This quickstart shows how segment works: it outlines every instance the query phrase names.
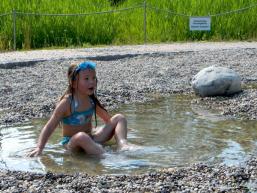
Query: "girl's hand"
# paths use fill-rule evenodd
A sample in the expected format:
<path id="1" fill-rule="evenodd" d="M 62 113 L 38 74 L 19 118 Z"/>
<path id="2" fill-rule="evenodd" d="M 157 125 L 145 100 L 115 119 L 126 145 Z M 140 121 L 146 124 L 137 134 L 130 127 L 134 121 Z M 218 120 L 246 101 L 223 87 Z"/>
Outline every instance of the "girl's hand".
<path id="1" fill-rule="evenodd" d="M 38 156 L 42 154 L 42 149 L 37 147 L 38 148 L 36 148 L 27 154 L 28 157 L 33 157 Z"/>

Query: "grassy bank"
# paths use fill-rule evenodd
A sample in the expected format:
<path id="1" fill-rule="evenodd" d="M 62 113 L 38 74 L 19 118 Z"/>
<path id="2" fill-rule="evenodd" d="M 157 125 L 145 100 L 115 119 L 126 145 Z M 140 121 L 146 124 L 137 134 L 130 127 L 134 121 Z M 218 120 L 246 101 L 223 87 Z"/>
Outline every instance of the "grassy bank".
<path id="1" fill-rule="evenodd" d="M 139 44 L 144 42 L 144 8 L 142 0 L 125 0 L 124 2 L 114 6 L 109 1 L 95 0 L 36 0 L 2 0 L 0 7 L 0 14 L 5 13 L 12 13 L 12 10 L 16 10 L 16 45 L 18 49 L 25 49 L 58 46 L 62 47 L 81 46 L 105 44 Z M 146 27 L 147 41 L 153 43 L 177 41 L 212 40 L 257 40 L 257 7 L 252 7 L 243 11 L 219 16 L 217 14 L 240 9 L 256 4 L 256 0 L 237 1 L 229 0 L 186 0 L 182 1 L 178 0 L 165 0 L 159 1 L 151 0 L 147 0 L 146 19 Z M 12 49 L 13 44 L 13 16 L 12 14 L 0 17 L 0 50 Z M 211 32 L 190 32 L 189 27 L 189 16 L 206 16 L 209 15 L 215 15 L 211 17 Z M 133 9 L 112 13 L 72 16 L 22 15 L 18 12 L 34 13 L 68 14 L 77 13 L 90 13 L 107 11 L 112 10 L 120 10 L 128 7 L 136 7 Z M 179 13 L 179 15 L 174 14 Z"/>

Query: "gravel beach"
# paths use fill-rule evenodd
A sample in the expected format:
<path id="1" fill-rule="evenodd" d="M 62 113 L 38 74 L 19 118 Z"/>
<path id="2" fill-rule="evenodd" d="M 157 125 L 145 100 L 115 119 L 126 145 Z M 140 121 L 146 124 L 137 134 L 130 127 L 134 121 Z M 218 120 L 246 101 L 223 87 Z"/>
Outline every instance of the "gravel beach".
<path id="1" fill-rule="evenodd" d="M 192 77 L 202 69 L 213 65 L 231 68 L 241 75 L 243 92 L 229 97 L 213 97 L 192 99 L 192 103 L 198 103 L 214 109 L 219 109 L 221 114 L 228 116 L 246 120 L 257 120 L 257 42 L 235 42 L 229 43 L 219 42 L 217 43 L 191 43 L 109 47 L 59 50 L 50 50 L 0 53 L 0 125 L 12 125 L 25 122 L 35 118 L 49 117 L 56 103 L 66 88 L 67 82 L 66 73 L 68 65 L 81 59 L 94 60 L 97 64 L 98 87 L 97 92 L 100 99 L 108 110 L 112 110 L 125 103 L 144 103 L 153 99 L 151 94 L 168 95 L 176 93 L 187 94 L 193 94 L 191 83 Z M 76 174 L 72 175 L 49 173 L 39 174 L 14 171 L 0 170 L 0 192 L 7 192 L 257 192 L 257 154 L 249 156 L 248 161 L 241 166 L 233 167 L 218 165 L 213 166 L 202 164 L 196 164 L 186 168 L 171 168 L 141 175 L 127 175 L 117 176 L 113 175 L 91 176 L 84 174 Z"/>

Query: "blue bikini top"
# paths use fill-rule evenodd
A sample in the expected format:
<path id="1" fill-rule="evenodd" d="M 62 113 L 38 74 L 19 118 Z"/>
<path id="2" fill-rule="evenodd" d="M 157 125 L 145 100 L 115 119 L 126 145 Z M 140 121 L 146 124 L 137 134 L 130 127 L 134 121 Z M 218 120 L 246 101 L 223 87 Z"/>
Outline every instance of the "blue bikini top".
<path id="1" fill-rule="evenodd" d="M 71 115 L 68 116 L 63 118 L 62 121 L 63 124 L 70 125 L 78 126 L 80 125 L 84 125 L 90 122 L 93 114 L 94 114 L 95 109 L 95 105 L 92 99 L 90 98 L 91 107 L 84 111 L 80 112 L 76 111 L 76 110 L 78 107 L 79 106 L 77 101 L 72 99 L 70 95 L 69 99 L 71 106 Z"/>

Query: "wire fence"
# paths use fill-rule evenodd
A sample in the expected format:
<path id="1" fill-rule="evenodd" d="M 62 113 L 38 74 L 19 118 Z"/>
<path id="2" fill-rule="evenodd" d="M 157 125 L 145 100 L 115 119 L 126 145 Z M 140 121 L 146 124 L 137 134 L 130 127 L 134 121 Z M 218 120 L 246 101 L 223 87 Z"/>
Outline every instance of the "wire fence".
<path id="1" fill-rule="evenodd" d="M 16 15 L 24 15 L 31 16 L 29 15 L 38 16 L 58 16 L 56 17 L 61 16 L 85 16 L 94 15 L 105 14 L 116 13 L 120 12 L 127 11 L 135 9 L 142 8 L 142 5 L 140 5 L 138 6 L 130 7 L 122 9 L 113 10 L 107 11 L 98 12 L 86 13 L 82 13 L 66 14 L 57 14 L 41 13 L 30 13 L 20 12 L 16 12 Z"/>
<path id="2" fill-rule="evenodd" d="M 73 17 L 90 16 L 97 15 L 110 14 L 123 12 L 132 11 L 140 9 L 143 9 L 143 16 L 144 20 L 143 23 L 144 39 L 144 43 L 147 43 L 147 10 L 158 12 L 166 13 L 166 14 L 188 18 L 192 17 L 192 15 L 191 14 L 179 13 L 178 12 L 166 9 L 162 9 L 151 5 L 152 4 L 147 4 L 145 0 L 144 3 L 136 4 L 130 7 L 125 8 L 98 12 L 84 13 L 79 13 L 65 14 L 61 13 L 57 14 L 49 13 L 40 13 L 22 12 L 15 10 L 9 13 L 4 13 L 0 14 L 0 19 L 6 17 L 11 16 L 12 24 L 13 37 L 12 38 L 13 45 L 13 49 L 16 50 L 16 39 L 17 27 L 16 22 L 17 18 L 26 16 L 29 17 L 33 16 L 42 17 Z M 211 17 L 216 17 L 228 15 L 233 14 L 238 14 L 242 12 L 247 11 L 253 8 L 257 7 L 257 3 L 255 3 L 248 6 L 238 9 L 228 11 L 224 12 L 206 15 L 206 16 Z M 0 42 L 1 40 L 1 35 L 0 37 Z"/>
<path id="3" fill-rule="evenodd" d="M 0 17 L 11 15 L 11 13 L 3 13 L 5 14 L 0 14 Z"/>
<path id="4" fill-rule="evenodd" d="M 251 9 L 257 7 L 257 3 L 255 3 L 253 4 L 243 8 L 238 9 L 225 12 L 213 14 L 209 16 L 213 17 L 224 16 L 224 15 L 235 14 L 243 12 Z"/>

